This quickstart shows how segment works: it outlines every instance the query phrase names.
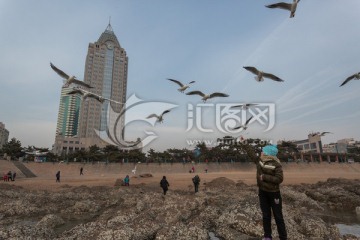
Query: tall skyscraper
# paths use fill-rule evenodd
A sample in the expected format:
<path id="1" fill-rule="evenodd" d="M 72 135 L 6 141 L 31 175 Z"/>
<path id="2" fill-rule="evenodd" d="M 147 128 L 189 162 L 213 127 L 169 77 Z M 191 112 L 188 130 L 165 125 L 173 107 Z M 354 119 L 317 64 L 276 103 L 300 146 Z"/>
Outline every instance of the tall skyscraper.
<path id="1" fill-rule="evenodd" d="M 104 131 L 108 130 L 108 108 L 109 100 L 102 103 L 92 98 L 88 98 L 85 100 L 81 100 L 81 96 L 77 94 L 73 95 L 66 95 L 73 88 L 62 88 L 55 142 L 53 148 L 53 152 L 57 154 L 67 153 L 87 148 L 95 144 L 102 148 L 110 143 L 104 141 L 96 134 L 95 130 Z M 114 101 L 124 103 L 126 99 L 128 64 L 128 58 L 125 51 L 121 46 L 109 22 L 106 29 L 101 35 L 98 41 L 89 44 L 85 65 L 84 82 L 94 87 L 86 90 Z M 123 105 L 112 102 L 111 106 L 114 111 L 118 113 L 122 110 Z M 124 129 L 124 117 L 118 123 L 118 129 Z"/>
<path id="2" fill-rule="evenodd" d="M 121 46 L 109 22 L 109 24 L 96 43 L 90 43 L 88 47 L 88 51 L 85 65 L 84 82 L 94 87 L 91 92 L 116 101 L 123 103 L 126 101 L 127 78 L 128 70 L 128 58 L 126 52 Z M 95 130 L 104 131 L 108 131 L 108 101 L 101 103 L 93 99 L 82 102 L 80 120 L 80 136 L 86 147 L 93 145 L 104 146 L 110 143 L 102 141 L 96 133 Z M 112 101 L 111 106 L 115 112 L 119 113 L 124 105 L 113 103 Z M 118 123 L 118 129 L 123 129 L 124 125 L 124 119 Z"/>
<path id="3" fill-rule="evenodd" d="M 78 135 L 79 121 L 80 112 L 81 96 L 78 94 L 72 95 L 68 95 L 69 92 L 72 91 L 72 88 L 62 88 L 61 93 L 60 103 L 58 115 L 56 135 L 60 135 L 66 137 L 72 137 Z"/>

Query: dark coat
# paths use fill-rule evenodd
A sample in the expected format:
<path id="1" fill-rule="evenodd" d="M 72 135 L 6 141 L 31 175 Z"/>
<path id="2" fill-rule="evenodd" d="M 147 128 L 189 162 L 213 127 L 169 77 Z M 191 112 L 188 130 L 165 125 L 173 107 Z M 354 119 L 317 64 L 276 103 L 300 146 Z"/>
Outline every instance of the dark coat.
<path id="1" fill-rule="evenodd" d="M 166 179 L 162 179 L 160 182 L 160 186 L 164 189 L 168 189 L 169 185 L 168 181 Z"/>
<path id="2" fill-rule="evenodd" d="M 197 174 L 192 180 L 195 185 L 198 185 L 200 182 L 200 178 Z"/>
<path id="3" fill-rule="evenodd" d="M 265 156 L 261 157 L 257 156 L 253 148 L 248 146 L 245 150 L 248 156 L 256 163 L 257 167 L 257 184 L 260 189 L 264 191 L 271 192 L 276 192 L 280 191 L 280 185 L 283 181 L 283 173 L 282 166 L 279 159 L 273 156 Z M 260 178 L 261 174 L 263 177 L 263 179 Z"/>

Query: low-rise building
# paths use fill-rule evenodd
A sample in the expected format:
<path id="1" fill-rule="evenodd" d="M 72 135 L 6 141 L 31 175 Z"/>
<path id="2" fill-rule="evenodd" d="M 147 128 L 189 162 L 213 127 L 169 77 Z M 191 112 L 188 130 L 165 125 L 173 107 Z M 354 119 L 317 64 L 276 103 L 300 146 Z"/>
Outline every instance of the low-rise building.
<path id="1" fill-rule="evenodd" d="M 309 135 L 308 133 L 308 138 L 303 140 L 296 140 L 290 141 L 297 145 L 298 150 L 303 153 L 323 153 L 323 151 L 321 139 L 321 134 L 317 133 L 310 133 Z"/>

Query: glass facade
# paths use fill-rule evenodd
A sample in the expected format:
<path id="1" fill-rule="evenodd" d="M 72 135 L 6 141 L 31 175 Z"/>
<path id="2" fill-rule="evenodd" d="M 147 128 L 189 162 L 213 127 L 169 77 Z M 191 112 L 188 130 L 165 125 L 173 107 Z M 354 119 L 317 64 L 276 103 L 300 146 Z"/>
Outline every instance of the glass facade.
<path id="1" fill-rule="evenodd" d="M 111 99 L 112 84 L 113 74 L 114 53 L 114 49 L 107 49 L 106 51 L 104 68 L 103 85 L 102 92 L 102 96 L 106 98 Z M 100 130 L 106 130 L 107 128 L 107 106 L 108 102 L 104 102 L 102 105 L 101 113 L 101 117 Z"/>

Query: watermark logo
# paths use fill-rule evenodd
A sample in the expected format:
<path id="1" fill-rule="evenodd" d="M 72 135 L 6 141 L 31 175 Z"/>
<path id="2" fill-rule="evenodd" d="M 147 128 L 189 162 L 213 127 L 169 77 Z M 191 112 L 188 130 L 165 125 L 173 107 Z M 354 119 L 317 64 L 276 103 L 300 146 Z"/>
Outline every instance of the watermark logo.
<path id="1" fill-rule="evenodd" d="M 199 144 L 204 144 L 207 146 L 211 146 L 213 147 L 221 145 L 224 146 L 248 145 L 248 144 L 252 145 L 256 145 L 265 146 L 269 144 L 273 144 L 273 140 L 269 139 L 268 140 L 262 139 L 247 139 L 242 136 L 240 136 L 236 138 L 231 137 L 227 138 L 207 139 L 186 139 L 186 144 L 189 146 L 196 146 Z"/>
<path id="2" fill-rule="evenodd" d="M 208 128 L 204 127 L 204 123 L 208 120 L 204 113 L 204 109 L 209 109 L 214 111 L 216 129 L 223 133 L 229 134 L 238 133 L 246 129 L 250 124 L 257 123 L 264 127 L 264 132 L 271 130 L 275 124 L 275 103 L 258 103 L 254 106 L 250 108 L 233 108 L 240 103 L 221 103 L 217 104 L 209 103 L 205 103 L 203 104 L 198 104 L 196 105 L 188 104 L 187 117 L 187 132 L 194 128 L 195 128 L 202 132 L 206 133 L 210 133 L 214 132 L 214 128 Z M 235 128 L 238 126 L 245 126 L 240 128 Z M 251 118 L 251 119 L 247 124 L 246 121 Z"/>
<path id="3" fill-rule="evenodd" d="M 154 113 L 160 115 L 163 111 L 171 109 L 179 106 L 174 104 L 169 103 L 152 101 L 145 101 L 139 98 L 134 94 L 126 101 L 120 113 L 115 112 L 111 105 L 109 101 L 107 105 L 106 129 L 101 131 L 95 129 L 96 134 L 104 141 L 110 144 L 118 146 L 124 149 L 138 149 L 144 147 L 150 143 L 158 137 L 155 132 L 149 131 L 144 131 L 145 137 L 139 138 L 135 141 L 127 141 L 124 139 L 125 131 L 125 127 L 129 124 L 133 122 L 138 121 L 147 122 L 150 126 L 155 126 L 157 119 L 155 118 L 146 118 L 150 115 Z"/>
<path id="4" fill-rule="evenodd" d="M 187 105 L 187 127 L 185 133 L 195 128 L 202 133 L 214 133 L 214 128 L 204 127 L 210 118 L 204 114 L 204 110 L 211 110 L 211 117 L 215 124 L 215 128 L 219 131 L 226 134 L 235 134 L 242 131 L 252 124 L 257 123 L 264 127 L 264 132 L 268 131 L 274 127 L 275 119 L 275 104 L 271 103 L 258 103 L 250 108 L 239 108 L 233 107 L 239 104 L 221 103 L 214 104 L 212 103 L 201 103 L 196 105 L 190 104 Z M 127 141 L 124 139 L 125 129 L 130 123 L 138 121 L 145 122 L 154 127 L 158 119 L 153 117 L 147 118 L 152 114 L 160 115 L 165 111 L 179 106 L 171 103 L 155 101 L 144 101 L 133 94 L 122 107 L 120 112 L 115 112 L 110 103 L 111 102 L 107 102 L 105 124 L 105 130 L 95 130 L 96 134 L 104 141 L 110 144 L 118 146 L 123 149 L 138 149 L 147 146 L 159 136 L 153 131 L 143 131 L 143 136 L 135 141 Z M 238 126 L 245 126 L 240 128 L 235 128 Z"/>

